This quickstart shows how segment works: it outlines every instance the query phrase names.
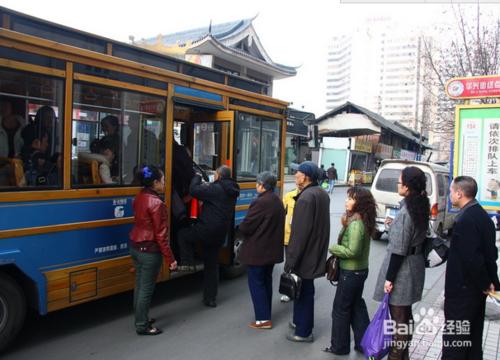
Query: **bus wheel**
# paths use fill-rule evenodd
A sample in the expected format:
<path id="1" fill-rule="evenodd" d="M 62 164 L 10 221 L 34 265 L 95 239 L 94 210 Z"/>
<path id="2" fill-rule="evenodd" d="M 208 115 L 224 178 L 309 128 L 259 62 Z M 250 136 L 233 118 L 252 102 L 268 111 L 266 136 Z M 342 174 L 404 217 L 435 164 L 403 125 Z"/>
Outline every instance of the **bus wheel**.
<path id="1" fill-rule="evenodd" d="M 22 328 L 26 314 L 26 302 L 24 294 L 19 285 L 9 276 L 5 274 L 0 274 L 0 351 L 6 348 L 10 342 L 14 339 L 17 334 Z"/>
<path id="2" fill-rule="evenodd" d="M 380 240 L 383 234 L 382 232 L 375 231 L 372 237 L 374 241 L 375 240 Z"/>
<path id="3" fill-rule="evenodd" d="M 243 243 L 243 239 L 240 234 L 236 234 L 236 237 L 234 243 L 233 249 L 234 255 L 233 264 L 223 268 L 223 276 L 228 279 L 232 279 L 240 276 L 244 274 L 246 270 L 246 266 L 239 261 L 239 254 L 241 247 Z"/>

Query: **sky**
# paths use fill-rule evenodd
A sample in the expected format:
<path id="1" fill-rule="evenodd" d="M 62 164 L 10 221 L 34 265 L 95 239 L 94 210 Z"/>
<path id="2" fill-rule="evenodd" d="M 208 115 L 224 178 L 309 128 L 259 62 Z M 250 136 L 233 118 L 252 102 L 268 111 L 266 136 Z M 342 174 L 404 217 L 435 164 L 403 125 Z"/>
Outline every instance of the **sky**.
<path id="1" fill-rule="evenodd" d="M 422 3 L 418 4 L 392 3 L 381 3 L 359 4 L 340 3 L 339 0 L 251 0 L 246 1 L 224 0 L 184 0 L 178 1 L 168 0 L 119 0 L 87 0 L 83 1 L 59 0 L 2 0 L 0 5 L 24 13 L 112 39 L 128 42 L 130 34 L 137 40 L 209 25 L 210 21 L 215 24 L 246 18 L 256 17 L 253 23 L 257 33 L 267 52 L 274 61 L 285 65 L 298 67 L 296 77 L 275 82 L 273 96 L 292 103 L 293 107 L 314 112 L 318 117 L 325 112 L 325 90 L 326 58 L 328 47 L 328 40 L 335 35 L 350 29 L 368 16 L 392 17 L 409 27 L 436 23 L 449 15 L 442 13 L 449 5 Z M 487 10 L 500 13 L 499 6 L 481 5 Z"/>

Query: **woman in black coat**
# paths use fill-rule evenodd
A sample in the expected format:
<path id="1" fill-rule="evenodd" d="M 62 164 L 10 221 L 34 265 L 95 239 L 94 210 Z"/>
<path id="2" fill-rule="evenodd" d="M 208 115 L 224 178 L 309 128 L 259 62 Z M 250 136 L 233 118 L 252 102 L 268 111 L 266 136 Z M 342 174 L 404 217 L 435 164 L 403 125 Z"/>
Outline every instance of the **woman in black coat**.
<path id="1" fill-rule="evenodd" d="M 255 313 L 255 321 L 250 323 L 250 327 L 258 329 L 272 329 L 271 314 L 272 292 L 272 273 L 275 264 L 283 261 L 283 246 L 285 215 L 285 211 L 281 200 L 274 192 L 277 181 L 276 177 L 269 172 L 262 172 L 257 177 L 256 189 L 259 195 L 252 203 L 244 220 L 240 225 L 239 229 L 245 238 L 240 254 L 240 261 L 248 265 L 248 282 Z"/>

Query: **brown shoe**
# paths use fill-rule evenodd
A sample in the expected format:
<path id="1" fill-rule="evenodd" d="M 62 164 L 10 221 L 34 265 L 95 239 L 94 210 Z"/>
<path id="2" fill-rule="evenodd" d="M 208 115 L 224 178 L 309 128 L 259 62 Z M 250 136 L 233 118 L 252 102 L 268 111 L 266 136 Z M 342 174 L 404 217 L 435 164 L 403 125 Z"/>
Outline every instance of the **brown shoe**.
<path id="1" fill-rule="evenodd" d="M 248 326 L 255 329 L 271 329 L 272 327 L 272 321 L 268 320 L 268 321 L 261 322 L 259 323 L 255 322 L 251 322 Z"/>

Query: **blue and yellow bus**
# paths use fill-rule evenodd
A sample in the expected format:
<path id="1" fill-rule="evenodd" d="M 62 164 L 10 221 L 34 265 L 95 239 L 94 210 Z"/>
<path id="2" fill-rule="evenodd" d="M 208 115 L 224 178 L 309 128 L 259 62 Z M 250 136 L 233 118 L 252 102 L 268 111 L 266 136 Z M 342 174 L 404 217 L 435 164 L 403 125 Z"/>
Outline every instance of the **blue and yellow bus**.
<path id="1" fill-rule="evenodd" d="M 128 248 L 128 234 L 133 224 L 132 199 L 139 189 L 134 180 L 135 170 L 143 164 L 156 164 L 165 170 L 167 183 L 165 199 L 169 212 L 176 178 L 174 146 L 182 146 L 198 166 L 208 172 L 223 164 L 230 165 L 242 189 L 235 211 L 234 228 L 220 253 L 220 262 L 231 276 L 241 272 L 236 253 L 241 242 L 237 229 L 251 201 L 256 197 L 255 176 L 259 171 L 270 170 L 277 174 L 282 188 L 287 103 L 267 96 L 269 85 L 159 54 L 127 44 L 82 32 L 0 7 L 0 185 L 0 348 L 4 348 L 19 332 L 29 307 L 43 314 L 133 289 L 134 275 Z M 165 281 L 176 276 L 164 265 L 158 281 Z M 170 240 L 175 250 L 175 236 Z"/>

